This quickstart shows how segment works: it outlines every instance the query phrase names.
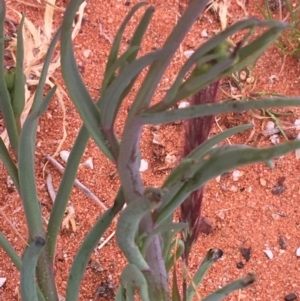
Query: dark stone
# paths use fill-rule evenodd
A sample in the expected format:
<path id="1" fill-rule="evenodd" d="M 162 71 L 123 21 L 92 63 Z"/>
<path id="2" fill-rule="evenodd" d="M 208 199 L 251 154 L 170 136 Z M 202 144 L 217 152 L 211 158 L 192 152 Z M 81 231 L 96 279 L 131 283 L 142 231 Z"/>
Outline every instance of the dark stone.
<path id="1" fill-rule="evenodd" d="M 242 256 L 246 261 L 247 263 L 250 259 L 251 255 L 251 247 L 247 248 L 240 248 L 240 251 Z"/>
<path id="2" fill-rule="evenodd" d="M 242 262 L 238 262 L 236 265 L 237 268 L 240 269 L 244 268 L 244 263 Z"/>
<path id="3" fill-rule="evenodd" d="M 284 300 L 287 301 L 292 301 L 297 299 L 297 295 L 293 293 L 290 294 L 286 296 L 285 296 Z"/>

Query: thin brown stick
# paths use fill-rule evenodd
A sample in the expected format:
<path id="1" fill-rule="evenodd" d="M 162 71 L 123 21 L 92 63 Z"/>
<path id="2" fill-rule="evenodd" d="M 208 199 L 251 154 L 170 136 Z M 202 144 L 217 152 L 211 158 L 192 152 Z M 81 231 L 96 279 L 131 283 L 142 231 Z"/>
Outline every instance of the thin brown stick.
<path id="1" fill-rule="evenodd" d="M 46 179 L 46 183 L 49 194 L 51 199 L 54 204 L 56 196 L 55 190 L 52 183 L 52 178 L 49 172 Z"/>
<path id="2" fill-rule="evenodd" d="M 95 195 L 84 185 L 76 178 L 74 182 L 74 185 L 81 189 L 86 196 L 91 199 L 96 203 L 102 207 L 102 209 L 107 210 L 108 208 L 100 201 L 96 195 Z M 60 173 L 63 174 L 65 169 L 60 163 L 51 156 L 48 153 L 45 157 L 53 166 L 57 168 Z"/>

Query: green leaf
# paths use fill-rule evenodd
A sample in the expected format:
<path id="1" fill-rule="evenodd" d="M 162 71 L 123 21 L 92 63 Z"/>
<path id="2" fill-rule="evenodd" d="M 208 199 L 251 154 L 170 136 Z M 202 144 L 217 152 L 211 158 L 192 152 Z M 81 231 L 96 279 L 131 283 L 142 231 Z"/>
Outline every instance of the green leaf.
<path id="1" fill-rule="evenodd" d="M 44 232 L 43 227 L 39 201 L 37 195 L 37 190 L 36 186 L 34 165 L 35 147 L 36 135 L 39 118 L 47 108 L 55 91 L 55 87 L 51 89 L 44 99 L 43 98 L 44 88 L 47 76 L 49 64 L 51 63 L 51 58 L 60 34 L 60 29 L 59 29 L 50 43 L 45 59 L 40 78 L 33 101 L 31 112 L 25 121 L 20 136 L 20 147 L 18 158 L 19 156 L 19 174 L 20 190 L 30 235 L 33 237 L 41 235 Z"/>
<path id="2" fill-rule="evenodd" d="M 245 67 L 256 61 L 266 50 L 279 36 L 282 32 L 284 30 L 288 28 L 288 23 L 278 22 L 274 21 L 274 25 L 272 27 L 246 46 L 241 48 L 238 52 L 238 60 L 234 67 L 225 74 L 228 74 L 240 70 Z"/>
<path id="3" fill-rule="evenodd" d="M 39 200 L 38 200 L 36 183 L 35 178 L 35 150 L 36 136 L 39 117 L 42 115 L 47 108 L 55 92 L 56 87 L 53 87 L 46 96 L 43 102 L 41 102 L 39 108 L 35 108 L 26 119 L 23 126 L 20 137 L 19 162 L 18 171 L 19 169 L 19 179 L 21 196 L 29 232 L 31 237 L 40 236 L 44 233 Z"/>
<path id="4" fill-rule="evenodd" d="M 181 299 L 178 286 L 176 266 L 175 264 L 173 270 L 172 287 L 172 301 L 181 301 Z"/>
<path id="5" fill-rule="evenodd" d="M 15 80 L 13 94 L 11 99 L 15 117 L 19 132 L 21 129 L 21 123 L 20 118 L 24 108 L 25 104 L 25 83 L 26 79 L 25 75 L 23 71 L 24 49 L 23 40 L 23 26 L 25 17 L 22 13 L 22 18 L 18 28 L 17 37 L 17 42 L 16 61 Z"/>
<path id="6" fill-rule="evenodd" d="M 179 109 L 175 109 L 161 112 L 153 113 L 149 113 L 145 112 L 140 114 L 140 118 L 144 124 L 165 124 L 174 122 L 178 120 L 183 120 L 187 119 L 200 117 L 204 116 L 215 115 L 228 112 L 235 113 L 242 112 L 246 110 L 263 109 L 269 108 L 294 106 L 300 106 L 300 97 L 275 97 L 273 98 L 265 99 L 261 99 L 253 101 L 243 100 L 223 103 L 219 103 L 200 105 L 196 105 L 185 108 Z"/>
<path id="7" fill-rule="evenodd" d="M 74 54 L 71 36 L 72 24 L 78 8 L 82 1 L 83 0 L 76 0 L 70 2 L 65 12 L 62 25 L 61 40 L 61 65 L 63 78 L 70 96 L 76 107 L 89 133 L 103 153 L 111 160 L 114 161 L 114 159 L 104 137 L 100 127 L 101 121 L 99 109 L 93 101 L 80 75 Z"/>
<path id="8" fill-rule="evenodd" d="M 203 159 L 196 162 L 189 171 L 189 175 L 185 180 L 184 184 L 180 186 L 179 191 L 174 195 L 171 189 L 172 198 L 170 198 L 168 202 L 162 201 L 164 205 L 161 209 L 155 221 L 156 226 L 160 225 L 166 219 L 173 214 L 174 210 L 194 191 L 200 189 L 206 182 L 227 171 L 237 167 L 259 162 L 269 163 L 271 159 L 278 157 L 294 150 L 300 148 L 300 141 L 292 141 L 290 142 L 281 144 L 276 146 L 264 148 L 255 148 L 242 145 L 217 147 L 207 153 Z M 168 195 L 167 191 L 165 198 L 167 199 Z"/>
<path id="9" fill-rule="evenodd" d="M 66 301 L 74 301 L 78 300 L 80 285 L 82 279 L 91 254 L 99 241 L 104 232 L 108 229 L 117 213 L 121 210 L 125 202 L 125 199 L 122 190 L 120 189 L 114 203 L 113 207 L 107 210 L 97 221 L 93 227 L 89 232 L 82 243 L 76 255 L 71 268 L 68 279 L 66 297 Z"/>
<path id="10" fill-rule="evenodd" d="M 154 93 L 160 80 L 168 66 L 173 57 L 173 56 L 188 32 L 191 27 L 195 21 L 207 5 L 208 0 L 196 0 L 191 2 L 180 19 L 178 21 L 171 32 L 161 50 L 167 51 L 166 55 L 155 61 L 151 66 L 143 82 L 142 87 L 139 91 L 133 104 L 131 110 L 130 115 L 134 116 L 140 111 L 146 108 L 149 104 L 152 99 Z"/>
<path id="11" fill-rule="evenodd" d="M 1 137 L 0 138 L 0 159 L 3 163 L 13 182 L 16 187 L 16 188 L 20 193 L 18 170 L 6 147 Z"/>
<path id="12" fill-rule="evenodd" d="M 172 171 L 167 178 L 163 184 L 163 188 L 171 187 L 184 177 L 184 174 L 188 171 L 191 166 L 195 164 L 195 160 L 197 160 L 207 153 L 212 148 L 220 142 L 229 137 L 236 134 L 249 129 L 253 127 L 250 123 L 245 125 L 241 125 L 227 130 L 218 134 L 207 140 L 200 145 L 192 151 L 189 155 L 185 157 L 179 165 L 174 169 Z"/>
<path id="13" fill-rule="evenodd" d="M 11 103 L 11 99 L 6 83 L 5 79 L 4 56 L 4 43 L 5 39 L 4 34 L 4 27 L 6 8 L 6 1 L 0 0 L 0 107 L 9 138 L 15 157 L 18 153 L 19 135 L 16 123 L 15 122 L 13 109 Z"/>
<path id="14" fill-rule="evenodd" d="M 141 42 L 149 23 L 154 11 L 154 7 L 149 7 L 146 11 L 144 15 L 139 23 L 131 40 L 130 45 L 128 49 L 119 59 L 116 60 L 108 70 L 108 64 L 105 74 L 101 89 L 102 95 L 104 95 L 107 88 L 116 76 L 114 76 L 117 67 L 120 67 L 119 75 L 124 68 L 135 60 L 139 50 Z M 130 82 L 124 90 L 120 95 L 120 99 L 119 103 L 123 102 L 122 101 L 131 90 L 135 82 L 138 75 L 138 73 Z M 101 112 L 105 107 L 110 106 L 110 98 L 106 97 L 103 99 L 100 97 L 98 106 Z M 125 64 L 123 62 L 126 57 Z M 117 110 L 120 108 L 118 106 Z"/>
<path id="15" fill-rule="evenodd" d="M 176 240 L 172 242 L 170 250 L 172 250 L 174 246 L 175 247 L 176 247 L 175 253 L 170 256 L 166 263 L 166 268 L 167 272 L 169 272 L 171 268 L 175 265 L 178 259 L 180 258 L 184 251 L 184 243 L 182 240 L 178 239 L 176 239 Z"/>
<path id="16" fill-rule="evenodd" d="M 151 18 L 155 10 L 156 9 L 152 6 L 148 7 L 140 21 L 131 39 L 130 43 L 130 47 L 137 46 L 140 48 L 141 43 L 145 33 L 148 27 L 151 20 Z M 138 51 L 133 52 L 128 59 L 129 64 L 130 63 L 134 61 L 137 55 Z"/>
<path id="17" fill-rule="evenodd" d="M 207 253 L 205 257 L 199 267 L 192 280 L 192 282 L 189 286 L 187 292 L 187 301 L 192 301 L 195 294 L 195 289 L 200 285 L 206 274 L 214 262 L 215 262 L 221 258 L 223 254 L 222 250 L 218 249 L 210 249 Z"/>
<path id="18" fill-rule="evenodd" d="M 101 86 L 101 94 L 104 95 L 108 87 L 115 78 L 116 77 L 115 75 L 116 71 L 120 68 L 120 69 L 128 64 L 128 60 L 130 56 L 136 52 L 139 48 L 138 46 L 134 46 L 130 47 L 118 58 L 115 61 L 107 71 L 105 75 L 104 74 L 104 79 Z M 103 107 L 103 102 L 100 101 L 102 97 L 100 97 L 98 101 L 99 105 L 98 106 L 101 112 L 102 105 Z"/>
<path id="19" fill-rule="evenodd" d="M 202 65 L 215 58 L 216 54 L 214 55 L 208 54 L 214 49 L 231 36 L 239 31 L 256 27 L 262 27 L 273 26 L 277 31 L 281 31 L 288 26 L 284 23 L 271 21 L 268 22 L 264 21 L 259 21 L 255 18 L 249 18 L 249 19 L 237 22 L 210 39 L 198 48 L 187 60 L 179 72 L 177 78 L 161 101 L 147 110 L 147 112 L 157 112 L 165 110 L 171 107 L 184 97 L 188 97 L 190 92 L 178 96 L 178 91 L 186 74 L 196 62 L 198 65 Z M 265 44 L 261 42 L 261 37 L 251 43 L 252 46 L 246 46 L 237 52 L 238 59 L 233 69 L 228 69 L 228 73 L 233 72 L 234 70 L 242 68 L 250 62 L 245 60 L 250 56 L 253 55 L 252 60 L 255 60 L 262 49 L 265 49 Z M 215 71 L 217 72 L 220 65 L 211 74 L 208 81 L 206 73 L 201 77 L 199 82 L 196 90 L 199 90 L 219 78 L 225 74 L 218 74 Z M 275 39 L 275 36 L 268 32 L 267 37 L 270 41 L 271 38 Z"/>
<path id="20" fill-rule="evenodd" d="M 118 30 L 115 36 L 115 38 L 110 52 L 106 66 L 106 69 L 104 74 L 104 78 L 108 77 L 107 76 L 107 73 L 111 71 L 109 70 L 112 69 L 112 65 L 116 62 L 120 46 L 122 39 L 123 34 L 126 26 L 138 9 L 147 4 L 147 2 L 139 2 L 138 4 L 134 5 L 130 11 L 126 16 L 124 20 Z M 106 85 L 104 85 L 104 89 L 106 89 Z"/>
<path id="21" fill-rule="evenodd" d="M 6 253 L 9 256 L 13 263 L 20 272 L 22 265 L 22 261 L 15 250 L 10 243 L 2 233 L 1 231 L 0 234 L 0 245 Z"/>
<path id="22" fill-rule="evenodd" d="M 69 198 L 80 162 L 86 148 L 87 143 L 89 138 L 89 133 L 85 126 L 83 125 L 80 130 L 70 153 L 66 166 L 56 197 L 51 213 L 47 229 L 47 245 L 49 252 L 49 257 L 53 260 L 54 258 L 55 248 L 57 237 Z"/>
<path id="23" fill-rule="evenodd" d="M 126 66 L 122 71 L 110 85 L 105 94 L 103 94 L 99 101 L 99 103 L 101 110 L 102 125 L 104 129 L 112 127 L 119 108 L 123 100 L 122 95 L 124 91 L 136 78 L 140 73 L 143 69 L 158 59 L 165 56 L 166 51 L 162 50 L 159 50 L 152 53 L 146 55 L 136 60 L 131 64 Z"/>
<path id="24" fill-rule="evenodd" d="M 244 277 L 232 282 L 229 284 L 211 294 L 203 299 L 202 301 L 219 301 L 223 299 L 227 296 L 234 291 L 248 287 L 251 284 L 257 280 L 257 276 L 253 274 L 249 274 Z"/>
<path id="25" fill-rule="evenodd" d="M 22 265 L 22 261 L 21 259 L 5 236 L 0 232 L 0 245 L 12 261 L 13 263 L 16 267 L 18 271 L 21 271 Z M 37 288 L 38 300 L 41 301 L 46 301 L 44 297 L 39 288 L 38 286 Z"/>
<path id="26" fill-rule="evenodd" d="M 224 59 L 218 63 L 213 66 L 206 72 L 197 76 L 190 76 L 179 88 L 175 98 L 173 102 L 176 103 L 180 100 L 191 96 L 198 92 L 202 88 L 216 80 L 217 80 L 227 72 L 225 72 L 235 64 L 236 58 L 232 56 L 227 57 L 229 58 Z"/>
<path id="27" fill-rule="evenodd" d="M 37 287 L 35 277 L 37 264 L 39 256 L 46 242 L 43 237 L 36 237 L 30 245 L 26 250 L 23 257 L 23 262 L 21 270 L 21 296 L 23 301 L 38 301 L 37 291 Z"/>

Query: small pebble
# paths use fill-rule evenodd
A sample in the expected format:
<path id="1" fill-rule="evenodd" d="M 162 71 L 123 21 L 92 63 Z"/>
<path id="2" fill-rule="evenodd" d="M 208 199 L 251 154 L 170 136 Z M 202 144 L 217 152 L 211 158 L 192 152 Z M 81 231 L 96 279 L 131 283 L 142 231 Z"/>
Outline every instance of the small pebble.
<path id="1" fill-rule="evenodd" d="M 64 150 L 60 152 L 60 156 L 62 160 L 66 163 L 70 154 L 70 152 L 65 150 Z"/>
<path id="2" fill-rule="evenodd" d="M 184 102 L 181 102 L 178 106 L 179 109 L 184 108 L 186 108 L 190 106 L 190 103 L 186 101 L 182 101 Z"/>
<path id="3" fill-rule="evenodd" d="M 203 38 L 207 38 L 208 36 L 207 30 L 205 29 L 201 32 L 200 36 Z"/>
<path id="4" fill-rule="evenodd" d="M 260 179 L 260 185 L 262 186 L 266 186 L 267 183 L 265 179 L 261 178 Z"/>
<path id="5" fill-rule="evenodd" d="M 274 256 L 271 250 L 263 250 L 263 251 L 267 256 L 271 261 L 274 257 Z"/>
<path id="6" fill-rule="evenodd" d="M 234 170 L 232 176 L 233 177 L 233 181 L 238 181 L 238 179 L 242 176 L 242 172 L 238 170 Z"/>
<path id="7" fill-rule="evenodd" d="M 1 277 L 0 280 L 0 287 L 2 287 L 6 282 L 6 278 L 5 277 Z"/>
<path id="8" fill-rule="evenodd" d="M 85 167 L 92 169 L 94 169 L 93 160 L 90 156 L 83 164 Z"/>
<path id="9" fill-rule="evenodd" d="M 300 119 L 296 119 L 294 123 L 295 127 L 296 125 L 296 130 L 300 130 Z"/>
<path id="10" fill-rule="evenodd" d="M 293 293 L 290 294 L 286 296 L 285 296 L 284 300 L 287 301 L 292 301 L 297 299 L 297 295 Z"/>
<path id="11" fill-rule="evenodd" d="M 194 52 L 194 50 L 187 50 L 183 52 L 184 56 L 187 58 L 189 58 Z"/>
<path id="12" fill-rule="evenodd" d="M 146 171 L 148 168 L 148 162 L 144 159 L 142 159 L 140 163 L 140 166 L 139 171 L 142 172 Z"/>
<path id="13" fill-rule="evenodd" d="M 300 247 L 298 247 L 296 251 L 296 256 L 299 257 L 300 257 Z"/>
<path id="14" fill-rule="evenodd" d="M 238 262 L 236 265 L 237 268 L 240 269 L 244 268 L 244 263 L 242 262 Z"/>

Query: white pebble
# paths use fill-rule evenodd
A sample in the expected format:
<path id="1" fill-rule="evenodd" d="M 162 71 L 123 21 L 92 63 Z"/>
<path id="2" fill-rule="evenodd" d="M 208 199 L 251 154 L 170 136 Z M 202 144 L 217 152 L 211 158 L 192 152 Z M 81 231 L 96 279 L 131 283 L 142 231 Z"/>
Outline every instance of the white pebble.
<path id="1" fill-rule="evenodd" d="M 68 151 L 64 150 L 60 152 L 60 158 L 66 163 L 68 160 L 68 156 L 69 158 L 70 152 Z"/>
<path id="2" fill-rule="evenodd" d="M 182 101 L 184 102 L 181 102 L 178 106 L 179 109 L 184 108 L 186 108 L 190 106 L 190 103 L 186 101 Z"/>
<path id="3" fill-rule="evenodd" d="M 238 170 L 234 170 L 232 176 L 233 177 L 233 181 L 238 181 L 238 179 L 242 176 L 242 172 Z"/>
<path id="4" fill-rule="evenodd" d="M 296 119 L 294 122 L 295 127 L 296 125 L 296 130 L 300 130 L 300 119 Z"/>
<path id="5" fill-rule="evenodd" d="M 207 38 L 208 36 L 207 30 L 206 29 L 202 30 L 202 32 L 200 34 L 201 37 L 203 38 Z"/>
<path id="6" fill-rule="evenodd" d="M 267 250 L 263 250 L 263 251 L 267 256 L 271 261 L 274 257 L 274 256 L 271 250 L 265 249 Z"/>
<path id="7" fill-rule="evenodd" d="M 296 252 L 296 256 L 299 257 L 300 257 L 300 247 L 298 248 L 297 248 Z"/>
<path id="8" fill-rule="evenodd" d="M 0 277 L 0 287 L 2 287 L 5 283 L 7 279 L 8 278 L 2 277 Z"/>
<path id="9" fill-rule="evenodd" d="M 87 58 L 88 58 L 91 52 L 91 50 L 89 49 L 85 50 L 83 52 L 84 57 Z"/>
<path id="10" fill-rule="evenodd" d="M 94 166 L 93 165 L 93 160 L 90 156 L 83 164 L 84 166 L 93 170 Z"/>
<path id="11" fill-rule="evenodd" d="M 194 52 L 194 50 L 186 50 L 188 51 L 184 51 L 183 53 L 186 58 L 189 58 Z"/>
<path id="12" fill-rule="evenodd" d="M 140 166 L 139 171 L 142 172 L 146 171 L 148 168 L 148 163 L 145 159 L 141 159 L 140 164 Z"/>

